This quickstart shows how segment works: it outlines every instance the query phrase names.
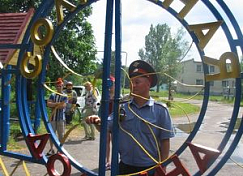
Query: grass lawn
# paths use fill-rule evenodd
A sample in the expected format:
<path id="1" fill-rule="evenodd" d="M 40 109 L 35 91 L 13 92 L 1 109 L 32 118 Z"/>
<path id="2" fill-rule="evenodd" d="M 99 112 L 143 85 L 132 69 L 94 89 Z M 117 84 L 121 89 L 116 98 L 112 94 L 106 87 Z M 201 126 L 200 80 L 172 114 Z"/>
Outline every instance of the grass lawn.
<path id="1" fill-rule="evenodd" d="M 171 105 L 171 107 L 169 107 L 169 111 L 172 117 L 172 118 L 179 117 L 191 114 L 194 114 L 199 112 L 200 108 L 199 106 L 187 103 L 177 102 L 172 102 Z"/>
<path id="2" fill-rule="evenodd" d="M 163 91 L 159 92 L 151 91 L 151 96 L 157 100 L 158 101 L 168 104 L 170 114 L 171 114 L 172 118 L 183 117 L 190 114 L 194 114 L 199 112 L 200 111 L 200 107 L 196 105 L 191 104 L 184 102 L 168 101 L 166 100 L 168 96 L 168 91 Z M 19 123 L 12 123 L 11 121 L 10 130 L 10 137 L 8 145 L 9 150 L 10 149 L 22 149 L 18 145 L 16 141 L 16 136 L 21 135 L 22 135 Z M 179 98 L 188 99 L 192 98 L 194 99 L 203 100 L 203 96 L 201 95 L 191 96 L 193 95 L 187 95 L 177 94 L 178 93 L 174 94 L 174 98 Z M 234 100 L 228 100 L 223 98 L 225 97 L 221 96 L 210 96 L 210 101 L 215 101 L 227 103 L 231 103 L 230 104 L 234 102 Z M 43 123 L 41 123 L 41 125 L 39 129 L 38 130 L 38 134 L 42 134 L 46 133 L 46 130 Z M 82 126 L 78 125 L 70 134 L 70 136 L 77 135 L 75 131 L 79 131 L 82 130 Z M 79 123 L 79 117 L 75 115 L 73 122 L 74 125 Z M 129 94 L 129 89 L 120 90 L 125 94 Z M 67 132 L 71 127 L 72 126 L 67 126 Z M 163 99 L 160 98 L 163 97 Z"/>

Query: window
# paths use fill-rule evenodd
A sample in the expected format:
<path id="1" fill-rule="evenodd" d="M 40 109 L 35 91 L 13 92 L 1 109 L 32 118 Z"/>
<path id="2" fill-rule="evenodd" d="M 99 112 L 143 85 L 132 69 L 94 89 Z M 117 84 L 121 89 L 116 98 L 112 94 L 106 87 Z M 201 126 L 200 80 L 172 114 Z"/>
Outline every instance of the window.
<path id="1" fill-rule="evenodd" d="M 232 65 L 230 63 L 226 63 L 226 66 L 227 72 L 231 72 L 232 70 Z"/>
<path id="2" fill-rule="evenodd" d="M 222 87 L 228 87 L 229 86 L 229 82 L 227 81 L 222 81 Z"/>
<path id="3" fill-rule="evenodd" d="M 203 85 L 203 80 L 201 79 L 197 79 L 196 81 L 196 85 Z"/>
<path id="4" fill-rule="evenodd" d="M 197 72 L 202 72 L 202 65 L 197 65 L 197 69 L 196 67 L 197 71 L 196 69 Z"/>
<path id="5" fill-rule="evenodd" d="M 209 73 L 214 73 L 215 71 L 215 67 L 213 66 L 209 66 Z"/>
<path id="6" fill-rule="evenodd" d="M 210 86 L 214 86 L 214 81 L 210 81 Z"/>

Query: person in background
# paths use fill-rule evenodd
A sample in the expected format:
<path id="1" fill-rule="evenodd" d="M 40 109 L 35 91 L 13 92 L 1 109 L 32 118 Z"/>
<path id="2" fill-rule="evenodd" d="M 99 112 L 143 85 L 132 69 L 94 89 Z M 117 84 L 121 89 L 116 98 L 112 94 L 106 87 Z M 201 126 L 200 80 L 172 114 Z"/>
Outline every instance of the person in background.
<path id="1" fill-rule="evenodd" d="M 52 110 L 52 112 L 50 118 L 50 122 L 52 126 L 54 132 L 58 134 L 58 138 L 60 142 L 64 136 L 65 132 L 65 111 L 67 100 L 67 95 L 66 97 L 63 91 L 63 86 L 64 86 L 63 82 L 61 78 L 58 78 L 57 82 L 56 83 L 56 87 L 57 93 L 52 93 L 47 101 L 47 106 L 51 108 Z M 51 155 L 55 154 L 55 152 L 53 148 L 53 144 L 51 140 L 50 142 L 50 149 L 47 154 L 47 155 Z"/>
<path id="2" fill-rule="evenodd" d="M 157 162 L 161 162 L 168 158 L 170 146 L 170 138 L 174 137 L 174 133 L 171 119 L 167 107 L 164 105 L 155 101 L 149 94 L 150 88 L 155 86 L 157 83 L 157 76 L 152 66 L 146 62 L 141 60 L 138 60 L 131 63 L 129 67 L 129 76 L 131 80 L 130 85 L 132 99 L 129 102 L 125 103 L 123 108 L 126 115 L 119 121 L 119 152 L 120 156 L 119 169 L 119 175 L 125 175 L 143 171 L 157 165 Z M 101 120 L 99 116 L 94 115 L 88 117 L 86 120 L 87 123 L 95 124 L 98 131 Z M 113 121 L 112 114 L 108 120 L 108 129 L 112 130 Z"/>
<path id="3" fill-rule="evenodd" d="M 111 168 L 110 154 L 111 144 L 112 134 L 110 129 L 108 129 L 107 132 L 107 138 L 106 143 L 107 141 L 106 147 L 107 145 L 106 152 L 106 170 L 110 170 Z M 109 100 L 110 98 L 109 107 L 109 116 L 112 113 L 113 109 L 114 100 L 115 86 L 115 78 L 111 75 L 110 74 L 110 78 L 111 84 L 109 86 Z M 102 108 L 102 105 L 101 106 Z M 99 115 L 100 117 L 100 114 Z"/>
<path id="4" fill-rule="evenodd" d="M 77 95 L 76 91 L 73 90 L 73 83 L 70 81 L 66 83 L 66 91 L 65 89 L 64 93 L 67 94 L 68 99 L 68 103 L 67 103 L 65 111 L 66 123 L 67 125 L 71 124 L 73 116 L 73 115 L 75 111 L 77 100 Z"/>
<path id="5" fill-rule="evenodd" d="M 86 82 L 84 85 L 86 90 L 85 99 L 85 105 L 83 109 L 82 110 L 82 115 L 84 118 L 82 120 L 82 124 L 84 128 L 85 134 L 85 135 L 84 139 L 91 140 L 95 140 L 95 128 L 93 124 L 87 124 L 85 120 L 86 118 L 87 117 L 91 115 L 99 113 L 97 111 L 97 97 L 96 92 L 93 88 L 93 84 L 92 86 L 91 82 Z"/>

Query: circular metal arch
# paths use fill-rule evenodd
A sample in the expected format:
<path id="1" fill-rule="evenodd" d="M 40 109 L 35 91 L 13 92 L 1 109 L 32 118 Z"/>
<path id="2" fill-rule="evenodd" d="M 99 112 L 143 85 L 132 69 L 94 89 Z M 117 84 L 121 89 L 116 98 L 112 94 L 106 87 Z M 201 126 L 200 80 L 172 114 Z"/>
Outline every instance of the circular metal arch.
<path id="1" fill-rule="evenodd" d="M 5 96 L 9 95 L 9 88 L 4 85 L 5 81 L 9 79 L 9 74 L 14 74 L 16 77 L 16 103 L 22 131 L 26 139 L 29 133 L 34 133 L 30 119 L 26 91 L 27 80 L 24 76 L 20 74 L 21 62 L 26 52 L 30 52 L 33 48 L 34 43 L 30 40 L 31 32 L 31 28 L 36 21 L 49 15 L 54 6 L 54 0 L 47 1 L 43 0 L 32 19 L 27 29 L 21 45 L 0 45 L 0 48 L 7 48 L 20 49 L 17 66 L 16 68 L 6 67 L 2 70 L 2 92 L 4 92 Z M 121 15 L 121 0 L 107 0 L 105 36 L 105 42 L 103 80 L 103 89 L 102 98 L 104 102 L 105 109 L 102 113 L 102 119 L 106 119 L 108 115 L 108 100 L 108 88 L 105 86 L 109 77 L 110 69 L 109 67 L 111 58 L 111 41 L 113 21 L 113 14 L 115 11 L 115 31 L 116 63 L 116 79 L 120 80 L 121 75 L 120 71 L 121 65 Z M 79 163 L 60 145 L 60 141 L 56 138 L 50 124 L 48 122 L 48 118 L 44 96 L 45 96 L 45 92 L 43 84 L 45 81 L 46 71 L 43 69 L 38 78 L 38 95 L 37 102 L 48 132 L 51 134 L 51 137 L 59 151 L 66 155 L 70 159 L 71 165 L 80 171 L 89 175 L 105 175 L 105 161 L 106 141 L 101 141 L 100 148 L 99 173 L 96 173 L 90 170 Z M 221 157 L 220 162 L 218 162 L 210 172 L 209 175 L 215 175 L 224 165 L 234 151 L 241 138 L 243 131 L 243 122 L 241 121 L 239 129 L 234 136 L 233 141 L 229 144 L 228 142 L 233 132 L 239 111 L 241 96 L 241 78 L 235 78 L 235 83 L 236 91 L 233 111 L 230 120 L 229 126 L 224 136 L 217 149 L 223 151 L 228 143 L 229 147 Z M 223 0 L 217 0 L 217 3 L 222 9 L 232 24 L 236 37 L 235 39 L 226 23 L 222 23 L 221 27 L 227 39 L 229 45 L 232 52 L 238 55 L 237 47 L 239 47 L 242 55 L 243 51 L 243 36 L 239 26 L 231 11 Z M 98 0 L 90 0 L 85 3 L 78 5 L 75 10 L 66 15 L 63 22 L 59 25 L 54 27 L 55 32 L 50 42 L 45 48 L 42 64 L 42 68 L 47 68 L 46 67 L 49 61 L 49 56 L 51 51 L 51 47 L 55 42 L 59 34 L 65 25 L 80 11 Z M 189 24 L 183 17 L 182 19 L 178 17 L 178 13 L 173 8 L 165 6 L 164 1 L 148 0 L 152 3 L 167 11 L 183 25 L 190 35 L 197 47 L 199 55 L 201 56 L 204 68 L 204 74 L 207 75 L 208 73 L 207 65 L 204 61 L 205 52 L 201 49 L 200 49 L 198 37 L 189 28 Z M 208 82 L 205 82 L 204 97 L 201 110 L 197 121 L 193 130 L 183 144 L 175 153 L 176 155 L 180 156 L 188 146 L 187 143 L 192 141 L 196 135 L 203 121 L 208 106 L 210 86 Z M 31 156 L 6 151 L 6 141 L 1 141 L 1 154 L 3 155 L 41 164 L 47 164 L 48 159 L 45 155 L 41 160 L 37 160 Z M 113 141 L 112 162 L 113 166 L 112 171 L 112 175 L 117 175 L 118 161 L 118 141 L 117 139 Z M 224 21 L 224 18 L 211 2 L 207 0 L 201 0 L 201 1 L 218 21 Z M 114 113 L 115 112 L 114 116 L 118 118 L 118 111 L 120 92 L 120 83 L 116 84 Z M 101 128 L 101 138 L 105 139 L 107 123 L 104 121 Z M 117 136 L 118 130 L 118 125 L 114 125 L 114 135 Z M 1 122 L 1 129 L 7 129 L 5 123 Z M 167 165 L 172 161 L 169 159 L 162 165 Z M 117 124 L 117 118 L 115 118 L 115 124 Z M 194 175 L 200 175 L 199 171 Z M 4 108 L 9 108 L 6 104 Z M 211 165 L 216 159 L 211 161 Z M 0 106 L 3 107 L 3 102 Z M 1 114 L 2 118 L 3 120 L 3 114 Z"/>

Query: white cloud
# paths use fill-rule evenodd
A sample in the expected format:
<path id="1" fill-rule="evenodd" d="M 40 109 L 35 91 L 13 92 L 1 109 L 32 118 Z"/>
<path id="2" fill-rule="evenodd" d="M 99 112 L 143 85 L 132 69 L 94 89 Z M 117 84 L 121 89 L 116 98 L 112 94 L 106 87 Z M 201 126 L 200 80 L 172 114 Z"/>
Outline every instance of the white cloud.
<path id="1" fill-rule="evenodd" d="M 182 26 L 172 15 L 162 8 L 152 3 L 145 0 L 121 0 L 122 4 L 122 51 L 127 52 L 127 64 L 129 64 L 133 61 L 139 58 L 137 54 L 139 49 L 144 47 L 145 36 L 149 33 L 149 29 L 151 24 L 155 25 L 159 24 L 167 23 L 175 33 L 176 30 Z M 94 33 L 96 37 L 97 47 L 99 51 L 104 51 L 105 16 L 106 8 L 106 0 L 100 0 L 93 4 L 93 14 L 90 18 L 90 22 L 92 23 L 94 29 Z M 222 30 L 218 30 L 214 37 L 210 41 L 205 49 L 205 54 L 211 57 L 219 58 L 222 53 L 230 50 L 226 40 L 225 36 L 223 36 Z M 211 12 L 205 7 L 203 3 L 199 1 L 199 2 L 190 12 L 186 17 L 187 23 L 192 24 L 210 22 L 216 21 Z M 238 22 L 242 29 L 243 24 L 243 20 L 242 18 L 243 14 L 242 9 L 243 2 L 236 0 L 225 0 L 225 3 L 227 3 L 238 21 Z M 194 54 L 196 50 L 194 46 L 192 50 L 188 55 L 188 57 L 198 57 L 198 54 Z M 181 6 L 176 9 L 177 4 L 173 4 L 173 6 L 176 10 L 180 10 Z M 125 64 L 125 54 L 123 54 L 122 63 Z M 114 28 L 113 31 L 113 45 L 112 50 L 114 50 Z M 192 40 L 189 36 L 189 34 L 187 34 L 188 41 L 191 42 Z M 99 53 L 98 57 L 102 59 L 103 54 Z M 213 1 L 214 5 L 222 12 L 215 2 Z M 230 25 L 231 31 L 234 30 Z M 229 22 L 227 20 L 227 25 Z"/>

